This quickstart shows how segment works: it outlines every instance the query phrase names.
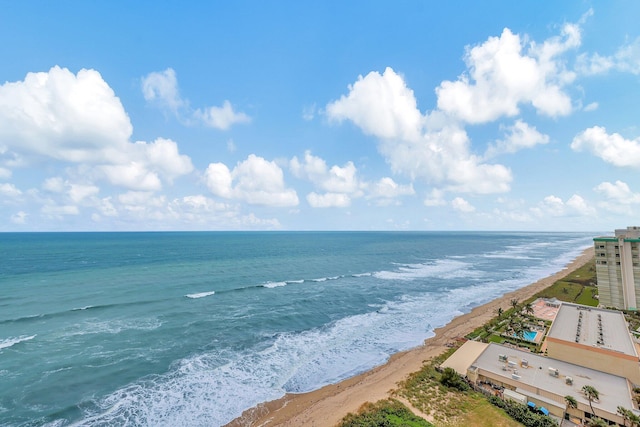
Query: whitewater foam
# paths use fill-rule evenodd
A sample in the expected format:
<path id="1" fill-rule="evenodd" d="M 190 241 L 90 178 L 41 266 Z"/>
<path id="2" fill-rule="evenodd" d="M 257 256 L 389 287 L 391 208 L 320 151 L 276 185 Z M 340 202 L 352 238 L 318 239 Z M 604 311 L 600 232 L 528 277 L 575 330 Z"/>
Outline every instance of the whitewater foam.
<path id="1" fill-rule="evenodd" d="M 1 340 L 0 341 L 0 350 L 11 347 L 22 342 L 28 341 L 33 339 L 38 335 L 34 335 L 30 336 L 23 336 Z"/>
<path id="2" fill-rule="evenodd" d="M 215 293 L 215 291 L 207 291 L 209 292 L 205 292 L 190 294 L 185 295 L 187 298 L 196 299 L 202 298 L 216 294 Z"/>

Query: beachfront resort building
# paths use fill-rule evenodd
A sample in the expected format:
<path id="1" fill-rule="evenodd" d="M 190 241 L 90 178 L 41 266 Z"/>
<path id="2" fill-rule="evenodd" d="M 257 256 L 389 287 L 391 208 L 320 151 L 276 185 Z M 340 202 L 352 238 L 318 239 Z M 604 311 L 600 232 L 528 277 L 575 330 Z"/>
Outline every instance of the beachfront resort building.
<path id="1" fill-rule="evenodd" d="M 600 399 L 591 402 L 595 415 L 612 423 L 623 425 L 624 420 L 617 411 L 619 405 L 640 416 L 640 412 L 634 400 L 634 385 L 640 385 L 640 361 L 637 348 L 622 312 L 562 302 L 545 339 L 546 356 L 493 343 L 489 344 L 469 340 L 441 366 L 451 367 L 478 387 L 506 399 L 511 399 L 561 419 L 572 420 L 577 426 L 592 416 L 590 403 L 581 390 L 584 385 L 591 386 L 598 390 Z M 568 408 L 565 396 L 572 396 L 579 403 L 577 408 Z"/>
<path id="2" fill-rule="evenodd" d="M 640 227 L 634 226 L 623 229 L 617 229 L 614 236 L 603 236 L 594 238 L 597 281 L 600 306 L 629 310 L 636 310 L 640 305 Z"/>
<path id="3" fill-rule="evenodd" d="M 634 384 L 640 384 L 640 360 L 634 340 L 629 332 L 627 323 L 622 312 L 614 310 L 604 309 L 569 303 L 562 303 L 550 328 L 545 339 L 547 355 L 555 359 L 598 370 L 626 378 Z"/>
<path id="4" fill-rule="evenodd" d="M 566 419 L 579 426 L 592 416 L 590 403 L 581 390 L 586 385 L 594 387 L 599 393 L 599 400 L 591 402 L 596 416 L 612 423 L 623 425 L 624 421 L 617 411 L 619 405 L 640 415 L 632 399 L 633 391 L 632 383 L 626 378 L 564 361 L 492 343 L 488 344 L 468 340 L 462 347 L 440 366 L 451 367 L 485 392 L 497 395 L 505 399 L 510 399 L 561 420 Z M 568 408 L 565 397 L 570 395 L 577 401 L 577 408 Z"/>

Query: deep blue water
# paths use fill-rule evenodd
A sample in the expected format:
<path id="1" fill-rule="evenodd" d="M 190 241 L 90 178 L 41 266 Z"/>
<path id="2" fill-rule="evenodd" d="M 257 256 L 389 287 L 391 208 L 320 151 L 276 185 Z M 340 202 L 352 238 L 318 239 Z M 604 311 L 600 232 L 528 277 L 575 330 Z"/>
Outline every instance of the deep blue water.
<path id="1" fill-rule="evenodd" d="M 393 353 L 416 346 L 452 318 L 513 289 L 519 288 L 561 269 L 593 241 L 590 233 L 342 232 L 230 232 L 191 233 L 0 233 L 0 425 L 218 426 L 227 423 L 255 404 L 281 397 L 284 393 L 309 391 L 362 372 L 384 362 Z"/>

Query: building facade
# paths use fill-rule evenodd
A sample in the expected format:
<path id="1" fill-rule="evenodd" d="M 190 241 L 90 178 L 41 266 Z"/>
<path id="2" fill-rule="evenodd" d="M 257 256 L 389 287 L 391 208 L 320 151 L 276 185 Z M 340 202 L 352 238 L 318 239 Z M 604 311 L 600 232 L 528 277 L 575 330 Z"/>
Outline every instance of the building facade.
<path id="1" fill-rule="evenodd" d="M 615 230 L 615 236 L 603 236 L 594 238 L 597 281 L 600 306 L 636 311 L 640 304 L 640 227 L 634 226 Z"/>

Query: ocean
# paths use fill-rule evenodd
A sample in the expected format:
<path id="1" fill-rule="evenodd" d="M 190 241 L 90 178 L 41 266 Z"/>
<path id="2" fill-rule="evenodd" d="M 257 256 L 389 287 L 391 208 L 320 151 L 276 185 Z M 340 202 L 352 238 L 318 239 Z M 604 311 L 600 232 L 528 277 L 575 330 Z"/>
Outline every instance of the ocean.
<path id="1" fill-rule="evenodd" d="M 391 354 L 417 346 L 451 319 L 501 295 L 555 273 L 592 244 L 592 233 L 378 232 L 165 232 L 153 233 L 0 233 L 0 426 L 222 426 L 255 405 L 290 393 L 307 392 L 349 377 L 384 363 Z"/>

